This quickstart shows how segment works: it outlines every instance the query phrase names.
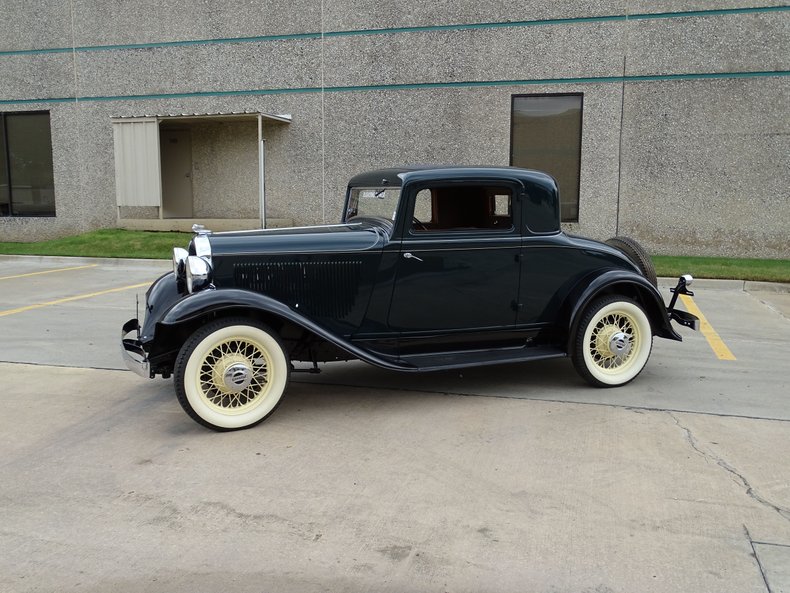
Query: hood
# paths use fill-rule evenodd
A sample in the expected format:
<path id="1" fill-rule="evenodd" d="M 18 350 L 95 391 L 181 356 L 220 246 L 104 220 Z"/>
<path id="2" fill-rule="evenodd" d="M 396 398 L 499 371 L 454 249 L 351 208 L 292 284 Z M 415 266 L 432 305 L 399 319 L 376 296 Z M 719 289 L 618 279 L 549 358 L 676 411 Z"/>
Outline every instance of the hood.
<path id="1" fill-rule="evenodd" d="M 386 239 L 386 233 L 378 227 L 365 225 L 358 223 L 348 223 L 316 226 L 225 232 L 207 235 L 211 246 L 212 256 L 255 254 L 330 252 L 340 252 L 363 251 L 381 247 Z"/>

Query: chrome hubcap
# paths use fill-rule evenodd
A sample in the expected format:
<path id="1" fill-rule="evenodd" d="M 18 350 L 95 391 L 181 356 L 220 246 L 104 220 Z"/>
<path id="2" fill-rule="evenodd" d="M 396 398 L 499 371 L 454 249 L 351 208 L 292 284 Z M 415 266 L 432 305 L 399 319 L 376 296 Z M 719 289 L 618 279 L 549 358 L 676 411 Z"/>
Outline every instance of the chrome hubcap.
<path id="1" fill-rule="evenodd" d="M 226 391 L 232 393 L 238 393 L 245 389 L 251 384 L 252 378 L 251 370 L 245 363 L 237 363 L 229 366 L 225 371 L 223 377 L 224 386 Z"/>
<path id="2" fill-rule="evenodd" d="M 632 346 L 630 337 L 626 334 L 622 332 L 616 332 L 610 337 L 608 346 L 610 351 L 616 356 L 622 357 L 627 356 L 630 351 Z"/>

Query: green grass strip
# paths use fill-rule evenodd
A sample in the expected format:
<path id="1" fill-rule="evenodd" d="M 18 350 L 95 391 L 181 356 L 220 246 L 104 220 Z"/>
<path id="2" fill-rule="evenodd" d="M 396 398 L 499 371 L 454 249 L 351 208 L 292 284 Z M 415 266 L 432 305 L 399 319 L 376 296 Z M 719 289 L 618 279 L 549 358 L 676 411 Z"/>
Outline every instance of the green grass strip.
<path id="1" fill-rule="evenodd" d="M 790 259 L 764 259 L 670 256 L 652 256 L 658 276 L 675 277 L 685 273 L 689 273 L 696 278 L 706 278 L 729 279 L 790 283 Z"/>
<path id="2" fill-rule="evenodd" d="M 26 243 L 18 242 L 0 242 L 0 253 L 15 255 L 34 255 L 150 259 L 168 259 L 172 257 L 173 246 L 186 247 L 192 236 L 192 233 L 133 231 L 114 229 L 103 229 L 79 235 L 46 241 Z"/>

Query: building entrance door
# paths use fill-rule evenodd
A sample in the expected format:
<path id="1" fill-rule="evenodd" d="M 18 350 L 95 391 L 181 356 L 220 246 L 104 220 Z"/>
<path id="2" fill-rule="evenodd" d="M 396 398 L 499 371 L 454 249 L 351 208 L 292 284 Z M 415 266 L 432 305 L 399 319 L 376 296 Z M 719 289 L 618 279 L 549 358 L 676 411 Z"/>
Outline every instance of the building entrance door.
<path id="1" fill-rule="evenodd" d="M 160 129 L 160 144 L 162 187 L 162 218 L 191 218 L 193 214 L 192 163 L 191 130 L 182 129 Z"/>

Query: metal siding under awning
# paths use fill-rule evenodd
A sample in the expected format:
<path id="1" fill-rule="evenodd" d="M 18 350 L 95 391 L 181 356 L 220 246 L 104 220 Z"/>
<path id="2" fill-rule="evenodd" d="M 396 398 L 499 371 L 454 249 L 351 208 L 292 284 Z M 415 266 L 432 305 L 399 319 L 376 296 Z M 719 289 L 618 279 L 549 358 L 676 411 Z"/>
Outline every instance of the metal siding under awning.
<path id="1" fill-rule="evenodd" d="M 113 122 L 116 188 L 117 205 L 129 207 L 161 207 L 161 178 L 158 123 L 157 118 L 136 118 L 127 120 Z"/>

